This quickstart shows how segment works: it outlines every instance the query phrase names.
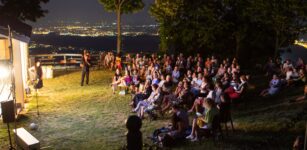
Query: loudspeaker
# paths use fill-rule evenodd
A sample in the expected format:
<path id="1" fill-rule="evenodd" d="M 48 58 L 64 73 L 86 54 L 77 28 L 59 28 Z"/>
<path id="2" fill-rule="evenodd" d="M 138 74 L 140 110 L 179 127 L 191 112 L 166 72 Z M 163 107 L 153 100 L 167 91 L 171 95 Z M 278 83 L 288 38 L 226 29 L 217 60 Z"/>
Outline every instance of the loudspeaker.
<path id="1" fill-rule="evenodd" d="M 10 100 L 6 101 L 2 101 L 1 104 L 2 115 L 3 123 L 7 123 L 14 122 L 15 120 L 14 102 L 13 100 Z"/>

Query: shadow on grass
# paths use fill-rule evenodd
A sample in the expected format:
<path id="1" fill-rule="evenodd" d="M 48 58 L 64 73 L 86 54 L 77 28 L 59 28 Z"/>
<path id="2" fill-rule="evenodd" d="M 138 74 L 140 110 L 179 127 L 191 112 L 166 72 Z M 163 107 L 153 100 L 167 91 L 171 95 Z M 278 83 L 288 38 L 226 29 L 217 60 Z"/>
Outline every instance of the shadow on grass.
<path id="1" fill-rule="evenodd" d="M 20 122 L 27 122 L 31 120 L 29 117 L 29 116 L 22 114 L 20 116 L 19 114 L 17 121 Z"/>
<path id="2" fill-rule="evenodd" d="M 278 150 L 287 149 L 291 149 L 295 137 L 300 134 L 296 132 L 284 131 L 275 132 L 269 131 L 251 131 L 247 132 L 242 130 L 237 130 L 230 136 L 225 138 L 223 142 L 222 141 L 223 145 L 231 145 L 231 147 L 235 147 L 238 149 L 247 149 L 254 150 L 263 149 L 261 150 L 268 149 L 280 149 Z"/>
<path id="3" fill-rule="evenodd" d="M 167 150 L 170 149 L 180 150 L 189 149 L 189 150 L 206 149 L 216 150 L 223 149 L 232 149 L 257 150 L 276 149 L 281 150 L 285 149 L 286 150 L 291 149 L 294 140 L 298 133 L 294 132 L 285 131 L 281 132 L 261 131 L 256 131 L 248 132 L 241 130 L 237 130 L 234 132 L 232 132 L 227 135 L 223 132 L 223 138 L 219 139 L 218 141 L 214 141 L 213 138 L 205 138 L 200 141 L 196 142 L 191 142 L 187 140 L 184 140 L 176 143 L 174 146 L 170 147 L 162 148 Z M 146 143 L 145 150 L 150 149 L 154 150 L 159 148 Z"/>

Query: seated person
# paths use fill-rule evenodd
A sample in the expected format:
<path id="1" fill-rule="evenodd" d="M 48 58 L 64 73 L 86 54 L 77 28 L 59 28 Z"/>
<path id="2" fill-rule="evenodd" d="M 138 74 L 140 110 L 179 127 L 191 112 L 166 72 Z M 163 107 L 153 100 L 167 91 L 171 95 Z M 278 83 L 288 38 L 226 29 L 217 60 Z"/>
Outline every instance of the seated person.
<path id="1" fill-rule="evenodd" d="M 205 100 L 203 104 L 204 109 L 205 107 L 205 112 L 204 114 L 200 113 L 197 113 L 197 118 L 193 119 L 192 128 L 192 130 L 191 135 L 187 136 L 186 139 L 190 139 L 192 141 L 198 141 L 197 132 L 198 134 L 198 129 L 208 129 L 208 130 L 212 129 L 213 120 L 219 113 L 219 112 L 212 99 L 205 99 Z"/>
<path id="2" fill-rule="evenodd" d="M 215 100 L 216 95 L 213 85 L 209 84 L 208 85 L 206 90 L 208 94 L 207 94 L 206 98 L 209 98 Z"/>
<path id="3" fill-rule="evenodd" d="M 168 75 L 167 74 L 166 79 L 162 87 L 162 93 L 165 95 L 170 94 L 172 90 L 173 84 L 171 78 L 171 77 L 172 76 Z"/>
<path id="4" fill-rule="evenodd" d="M 247 86 L 247 80 L 245 76 L 243 74 L 240 78 L 241 83 L 237 86 L 239 87 L 235 86 L 231 86 L 225 90 L 225 93 L 228 94 L 231 99 L 236 99 L 240 98 L 241 94 L 246 90 Z"/>
<path id="5" fill-rule="evenodd" d="M 155 84 L 157 84 L 158 85 L 160 81 L 158 75 L 158 73 L 156 72 L 153 73 L 152 85 Z"/>
<path id="6" fill-rule="evenodd" d="M 223 64 L 220 64 L 220 67 L 219 67 L 217 72 L 215 78 L 219 78 L 223 77 L 223 76 L 226 71 L 226 70 Z"/>
<path id="7" fill-rule="evenodd" d="M 177 105 L 173 105 L 172 108 L 172 112 L 171 125 L 169 128 L 168 126 L 169 130 L 167 133 L 162 133 L 164 134 L 159 135 L 159 141 L 163 141 L 164 138 L 168 137 L 175 141 L 180 139 L 184 139 L 186 135 L 186 131 L 188 130 L 189 126 L 189 117 L 187 113 L 187 112 L 182 109 Z"/>
<path id="8" fill-rule="evenodd" d="M 298 82 L 300 79 L 300 75 L 298 71 L 296 70 L 298 69 L 293 68 L 289 78 L 287 81 L 288 81 L 288 85 L 293 85 L 293 84 Z"/>
<path id="9" fill-rule="evenodd" d="M 190 87 L 189 82 L 184 80 L 183 84 L 183 88 L 177 97 L 178 101 L 179 99 L 180 104 L 182 104 L 188 106 L 189 109 L 193 104 L 194 100 L 193 98 L 194 96 L 190 91 Z"/>
<path id="10" fill-rule="evenodd" d="M 172 74 L 172 69 L 171 65 L 167 60 L 164 65 L 164 72 L 169 75 L 170 74 Z"/>
<path id="11" fill-rule="evenodd" d="M 151 105 L 154 105 L 154 102 L 159 98 L 160 94 L 159 89 L 158 91 L 158 86 L 155 84 L 150 87 L 152 87 L 152 91 L 149 97 L 146 99 L 142 101 L 139 101 L 137 105 L 133 110 L 133 112 L 139 112 L 139 116 L 142 117 L 143 117 L 143 112 L 141 110 L 142 105 L 144 110 L 144 108 L 146 108 Z"/>
<path id="12" fill-rule="evenodd" d="M 291 68 L 293 68 L 293 66 L 289 59 L 287 60 L 286 60 L 282 67 L 282 72 L 285 73 Z"/>
<path id="13" fill-rule="evenodd" d="M 140 83 L 140 78 L 137 72 L 137 70 L 134 70 L 133 73 L 132 77 L 130 78 L 132 78 L 131 89 L 131 93 L 134 94 L 137 92 L 137 88 L 139 87 Z"/>
<path id="14" fill-rule="evenodd" d="M 117 86 L 122 87 L 129 87 L 132 83 L 132 78 L 129 71 L 126 70 L 125 72 L 125 76 L 122 77 L 121 80 L 120 84 Z"/>
<path id="15" fill-rule="evenodd" d="M 265 90 L 261 92 L 260 96 L 264 96 L 273 95 L 277 94 L 280 90 L 281 84 L 280 80 L 277 75 L 273 75 L 273 77 L 271 81 L 270 80 L 270 85 L 268 89 L 265 89 Z"/>
<path id="16" fill-rule="evenodd" d="M 178 83 L 179 81 L 180 76 L 180 72 L 177 66 L 175 66 L 174 70 L 172 72 L 172 78 L 174 83 Z"/>
<path id="17" fill-rule="evenodd" d="M 296 73 L 296 69 L 294 69 L 294 72 L 291 78 L 291 81 L 296 85 L 304 85 L 304 84 L 306 81 L 306 76 L 304 70 L 305 69 L 300 69 L 298 73 Z"/>
<path id="18" fill-rule="evenodd" d="M 121 74 L 119 69 L 116 69 L 116 71 L 111 84 L 113 93 L 114 95 L 117 86 L 121 83 L 122 74 Z"/>
<path id="19" fill-rule="evenodd" d="M 179 103 L 177 98 L 179 95 L 179 94 L 183 89 L 183 83 L 180 81 L 178 84 L 177 88 L 176 89 L 173 93 L 166 95 L 163 97 L 162 106 L 161 114 L 163 115 L 165 112 L 166 111 L 169 109 L 172 104 L 177 103 L 177 104 Z"/>
<path id="20" fill-rule="evenodd" d="M 223 88 L 224 89 L 229 86 L 230 82 L 229 74 L 228 73 L 224 73 L 224 74 L 220 81 L 221 81 Z"/>
<path id="21" fill-rule="evenodd" d="M 138 70 L 134 70 L 133 72 L 132 79 L 133 85 L 138 86 L 140 83 L 140 77 L 137 71 Z"/>
<path id="22" fill-rule="evenodd" d="M 189 82 L 191 82 L 193 79 L 192 71 L 190 70 L 189 69 L 185 75 L 184 79 L 185 79 Z"/>
<path id="23" fill-rule="evenodd" d="M 204 108 L 202 107 L 204 100 L 205 99 L 207 95 L 203 93 L 202 93 L 198 94 L 198 95 L 193 104 L 193 105 L 190 110 L 188 110 L 189 113 L 193 112 L 195 109 L 195 113 L 196 112 L 202 113 L 204 110 Z"/>
<path id="24" fill-rule="evenodd" d="M 223 90 L 222 83 L 219 81 L 215 83 L 215 93 L 214 91 L 215 95 L 215 100 L 214 98 L 215 104 L 220 104 L 221 102 L 221 98 L 223 94 Z"/>
<path id="25" fill-rule="evenodd" d="M 210 84 L 208 84 L 207 88 L 203 90 L 201 90 L 201 92 L 198 97 L 203 97 L 209 99 L 207 98 L 211 99 L 215 99 L 215 92 L 213 86 Z M 193 112 L 195 108 L 196 113 L 197 112 L 201 112 L 199 113 L 203 112 L 204 108 L 203 110 L 202 104 L 203 106 L 203 100 L 205 99 L 201 98 L 199 98 L 195 100 L 193 105 L 191 109 L 187 112 Z"/>
<path id="26" fill-rule="evenodd" d="M 159 85 L 158 83 L 159 88 L 162 88 L 164 84 L 165 80 L 165 76 L 163 75 L 161 75 L 160 78 Z"/>
<path id="27" fill-rule="evenodd" d="M 294 73 L 292 66 L 291 68 L 288 68 L 285 73 L 286 74 L 286 78 L 285 78 L 288 82 L 290 80 Z"/>
<path id="28" fill-rule="evenodd" d="M 138 92 L 135 94 L 134 95 L 130 104 L 130 107 L 131 105 L 134 109 L 138 103 L 139 102 L 143 100 L 148 98 L 152 92 L 151 82 L 150 80 L 146 80 L 145 84 L 143 85 L 144 84 L 140 84 Z"/>
<path id="29" fill-rule="evenodd" d="M 197 95 L 200 91 L 201 86 L 203 81 L 203 78 L 201 73 L 198 73 L 198 74 L 197 78 L 193 78 L 192 82 L 191 83 L 191 92 L 195 95 Z"/>

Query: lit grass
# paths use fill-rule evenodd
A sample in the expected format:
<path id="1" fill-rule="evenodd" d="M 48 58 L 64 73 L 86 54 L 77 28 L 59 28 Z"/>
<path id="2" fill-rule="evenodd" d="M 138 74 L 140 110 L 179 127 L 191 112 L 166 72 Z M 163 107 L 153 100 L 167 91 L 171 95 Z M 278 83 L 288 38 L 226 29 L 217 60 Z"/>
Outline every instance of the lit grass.
<path id="1" fill-rule="evenodd" d="M 131 95 L 121 96 L 117 94 L 113 95 L 109 85 L 113 74 L 111 71 L 92 71 L 90 78 L 90 85 L 81 87 L 80 82 L 81 72 L 75 72 L 44 81 L 44 87 L 40 92 L 38 99 L 39 105 L 40 116 L 36 116 L 36 101 L 35 97 L 30 98 L 28 105 L 28 113 L 20 117 L 17 126 L 26 128 L 29 131 L 41 142 L 41 147 L 47 149 L 88 149 L 92 150 L 101 149 L 120 149 L 125 143 L 125 134 L 126 130 L 124 124 L 125 119 L 131 114 L 129 104 Z M 234 109 L 234 117 L 236 132 L 232 133 L 216 145 L 210 140 L 205 141 L 200 144 L 187 142 L 173 149 L 277 149 L 290 149 L 294 136 L 304 132 L 304 123 L 307 118 L 306 108 L 307 106 L 306 102 L 296 103 L 288 103 L 289 98 L 285 97 L 295 98 L 301 91 L 297 92 L 292 88 L 293 92 L 283 93 L 280 96 L 266 99 L 253 98 L 247 101 L 244 105 Z M 143 122 L 142 132 L 145 143 L 151 143 L 146 137 L 151 135 L 154 129 L 164 126 L 168 123 L 168 118 L 150 122 L 146 118 Z M 8 146 L 6 126 L 0 123 L 0 149 L 4 149 Z M 28 127 L 31 122 L 38 123 L 39 127 L 38 131 L 31 131 Z"/>

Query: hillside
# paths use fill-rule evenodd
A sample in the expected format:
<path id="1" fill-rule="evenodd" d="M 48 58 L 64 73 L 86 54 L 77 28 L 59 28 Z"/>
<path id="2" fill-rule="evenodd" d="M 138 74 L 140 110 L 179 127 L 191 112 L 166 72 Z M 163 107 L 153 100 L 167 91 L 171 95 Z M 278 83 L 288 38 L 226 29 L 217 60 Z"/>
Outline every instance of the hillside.
<path id="1" fill-rule="evenodd" d="M 24 127 L 40 140 L 42 149 L 118 149 L 125 143 L 125 134 L 126 130 L 124 124 L 125 119 L 131 114 L 129 105 L 130 99 L 130 95 L 123 96 L 113 95 L 109 86 L 113 72 L 100 70 L 91 72 L 91 81 L 89 86 L 80 87 L 79 83 L 81 72 L 75 72 L 44 81 L 44 87 L 40 92 L 38 99 L 39 105 L 40 116 L 36 116 L 36 104 L 35 97 L 30 98 L 27 108 L 28 112 L 21 116 L 17 123 L 17 127 Z M 295 87 L 285 90 L 279 95 L 275 97 L 265 98 L 260 98 L 256 95 L 265 84 L 259 84 L 263 77 L 256 77 L 251 81 L 250 91 L 241 104 L 233 106 L 233 118 L 235 125 L 235 132 L 228 135 L 215 146 L 211 140 L 204 141 L 200 144 L 196 143 L 185 143 L 173 149 L 198 149 L 202 148 L 219 149 L 291 149 L 294 138 L 298 135 L 304 134 L 304 129 L 307 118 L 307 101 L 289 103 L 289 100 L 296 98 L 302 94 L 302 87 Z M 151 143 L 145 138 L 151 135 L 152 131 L 167 124 L 169 118 L 165 117 L 151 122 L 146 119 L 143 122 L 142 132 L 146 143 Z M 0 149 L 6 149 L 8 142 L 6 126 L 0 122 Z M 29 131 L 29 124 L 32 122 L 38 123 L 40 128 L 36 131 Z"/>

